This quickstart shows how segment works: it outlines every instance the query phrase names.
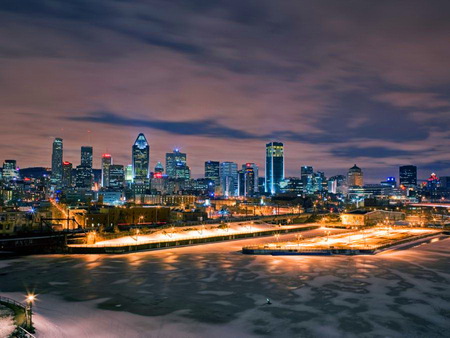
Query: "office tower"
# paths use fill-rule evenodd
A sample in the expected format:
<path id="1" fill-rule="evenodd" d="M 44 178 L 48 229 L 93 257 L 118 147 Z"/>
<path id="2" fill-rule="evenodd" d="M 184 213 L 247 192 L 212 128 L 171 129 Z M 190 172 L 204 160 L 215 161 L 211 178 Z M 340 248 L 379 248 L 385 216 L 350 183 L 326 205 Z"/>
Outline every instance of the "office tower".
<path id="1" fill-rule="evenodd" d="M 111 164 L 109 167 L 109 188 L 112 189 L 116 190 L 120 190 L 124 188 L 125 178 L 125 173 L 124 166 L 122 165 L 117 165 Z"/>
<path id="2" fill-rule="evenodd" d="M 302 183 L 301 178 L 297 177 L 286 177 L 281 184 L 282 191 L 289 194 L 296 195 L 301 195 L 303 186 Z"/>
<path id="3" fill-rule="evenodd" d="M 417 185 L 417 167 L 412 165 L 407 165 L 405 166 L 400 166 L 399 169 L 399 185 L 407 188 L 415 188 Z"/>
<path id="4" fill-rule="evenodd" d="M 133 177 L 133 179 L 140 179 L 140 180 L 144 179 L 149 178 L 150 149 L 149 145 L 144 135 L 145 134 L 140 133 L 137 138 L 132 148 Z"/>
<path id="5" fill-rule="evenodd" d="M 75 187 L 83 189 L 92 189 L 93 181 L 93 173 L 92 168 L 80 165 L 76 167 Z"/>
<path id="6" fill-rule="evenodd" d="M 265 191 L 271 194 L 275 194 L 281 191 L 280 187 L 280 183 L 284 180 L 284 148 L 283 143 L 279 142 L 271 142 L 266 145 L 266 157 L 265 180 L 266 178 Z"/>
<path id="7" fill-rule="evenodd" d="M 133 166 L 134 165 L 130 164 L 125 167 L 125 181 L 128 182 L 132 182 L 133 180 Z"/>
<path id="8" fill-rule="evenodd" d="M 222 162 L 220 165 L 220 173 L 222 192 L 224 196 L 228 197 L 237 195 L 238 182 L 238 178 L 237 163 L 231 162 Z"/>
<path id="9" fill-rule="evenodd" d="M 81 166 L 92 169 L 93 165 L 93 148 L 90 146 L 82 146 L 81 149 Z"/>
<path id="10" fill-rule="evenodd" d="M 52 174 L 51 178 L 53 183 L 57 184 L 61 184 L 62 183 L 63 171 L 63 140 L 60 138 L 55 138 L 52 148 Z"/>
<path id="11" fill-rule="evenodd" d="M 348 189 L 347 188 L 347 180 L 346 176 L 342 175 L 337 175 L 329 178 L 328 183 L 328 191 L 329 193 L 338 194 L 346 194 Z"/>
<path id="12" fill-rule="evenodd" d="M 175 166 L 172 178 L 179 179 L 188 180 L 191 178 L 191 174 L 189 166 L 188 166 L 184 163 L 177 163 Z"/>
<path id="13" fill-rule="evenodd" d="M 179 171 L 182 170 L 183 166 L 186 166 L 186 159 L 187 157 L 185 153 L 181 153 L 178 149 L 174 149 L 172 153 L 166 153 L 166 175 L 167 175 L 171 178 L 180 178 L 176 175 L 177 173 L 177 169 L 179 173 Z"/>
<path id="14" fill-rule="evenodd" d="M 112 164 L 112 158 L 110 154 L 103 154 L 102 157 L 102 166 L 101 171 L 102 169 L 101 176 L 101 186 L 105 188 L 109 187 L 110 179 L 110 167 Z"/>
<path id="15" fill-rule="evenodd" d="M 157 162 L 156 167 L 155 165 L 154 173 L 163 174 L 164 172 L 164 167 L 162 163 L 161 162 Z"/>
<path id="16" fill-rule="evenodd" d="M 254 189 L 253 194 L 259 192 L 258 184 L 259 174 L 259 169 L 256 163 L 246 163 L 242 165 L 242 169 L 244 170 L 247 168 L 251 168 L 253 169 L 254 183 Z"/>
<path id="17" fill-rule="evenodd" d="M 220 185 L 220 162 L 216 161 L 206 161 L 205 164 L 205 178 L 210 180 L 214 182 L 215 187 L 219 187 Z"/>
<path id="18" fill-rule="evenodd" d="M 19 178 L 19 172 L 17 166 L 16 160 L 5 160 L 3 164 L 2 177 L 2 179 L 6 182 Z"/>
<path id="19" fill-rule="evenodd" d="M 243 169 L 238 171 L 238 195 L 241 196 L 253 196 L 255 193 L 255 179 L 254 170 L 251 166 L 247 167 L 246 165 L 243 165 Z"/>
<path id="20" fill-rule="evenodd" d="M 63 171 L 62 180 L 62 185 L 64 188 L 68 188 L 72 186 L 72 171 L 73 167 L 72 163 L 68 162 L 69 161 L 64 161 L 62 164 L 62 173 Z"/>
<path id="21" fill-rule="evenodd" d="M 312 194 L 314 191 L 313 184 L 314 186 L 314 171 L 312 166 L 302 166 L 300 171 L 302 184 L 303 188 L 303 193 L 308 194 Z"/>
<path id="22" fill-rule="evenodd" d="M 363 174 L 362 170 L 358 167 L 357 168 L 356 163 L 353 167 L 348 170 L 347 179 L 347 183 L 349 188 L 352 187 L 362 187 L 363 185 Z"/>

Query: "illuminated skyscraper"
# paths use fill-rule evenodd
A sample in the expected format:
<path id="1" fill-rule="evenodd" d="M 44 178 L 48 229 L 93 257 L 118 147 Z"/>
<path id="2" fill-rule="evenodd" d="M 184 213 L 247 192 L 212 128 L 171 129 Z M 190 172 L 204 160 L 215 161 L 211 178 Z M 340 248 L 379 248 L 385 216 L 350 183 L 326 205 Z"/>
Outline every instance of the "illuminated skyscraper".
<path id="1" fill-rule="evenodd" d="M 112 164 L 112 158 L 110 154 L 103 154 L 102 157 L 102 169 L 101 167 L 102 172 L 101 183 L 102 187 L 106 188 L 109 187 L 110 179 L 110 167 Z"/>
<path id="2" fill-rule="evenodd" d="M 223 195 L 227 197 L 232 196 L 236 196 L 238 192 L 237 190 L 238 186 L 238 178 L 237 163 L 231 162 L 222 162 L 220 165 L 220 174 L 222 191 Z"/>
<path id="3" fill-rule="evenodd" d="M 407 165 L 405 166 L 400 166 L 399 169 L 399 185 L 407 188 L 415 188 L 417 185 L 417 167 L 413 165 Z"/>
<path id="4" fill-rule="evenodd" d="M 352 187 L 362 187 L 364 183 L 363 182 L 363 174 L 362 170 L 358 167 L 357 168 L 356 164 L 351 168 L 349 170 L 347 176 L 347 183 L 349 188 Z"/>
<path id="5" fill-rule="evenodd" d="M 238 192 L 239 196 L 253 196 L 255 193 L 255 179 L 254 170 L 252 166 L 249 166 L 243 165 L 243 169 L 238 171 Z"/>
<path id="6" fill-rule="evenodd" d="M 129 183 L 131 183 L 133 180 L 133 166 L 134 165 L 130 164 L 125 167 L 125 181 Z"/>
<path id="7" fill-rule="evenodd" d="M 61 138 L 55 138 L 52 149 L 52 174 L 51 178 L 54 184 L 60 184 L 62 183 L 63 173 L 63 141 Z"/>
<path id="8" fill-rule="evenodd" d="M 214 182 L 216 188 L 220 186 L 220 162 L 218 161 L 206 161 L 205 164 L 205 178 L 210 180 Z"/>
<path id="9" fill-rule="evenodd" d="M 63 172 L 62 179 L 62 186 L 65 188 L 71 187 L 72 185 L 72 170 L 73 166 L 72 163 L 65 161 L 64 161 L 62 165 Z"/>
<path id="10" fill-rule="evenodd" d="M 314 182 L 314 171 L 312 166 L 302 166 L 301 169 L 301 178 L 303 189 L 303 193 L 306 194 L 310 194 L 314 192 L 313 190 Z"/>
<path id="11" fill-rule="evenodd" d="M 109 168 L 109 188 L 116 190 L 122 190 L 124 187 L 125 179 L 125 175 L 124 166 L 122 165 L 117 165 L 111 164 Z"/>
<path id="12" fill-rule="evenodd" d="M 93 147 L 89 146 L 82 146 L 81 149 L 81 166 L 92 169 L 93 165 Z"/>
<path id="13" fill-rule="evenodd" d="M 172 153 L 166 153 L 166 175 L 167 175 L 171 178 L 179 178 L 177 174 L 181 173 L 186 165 L 186 159 L 187 157 L 185 153 L 181 153 L 178 149 L 174 149 Z"/>
<path id="14" fill-rule="evenodd" d="M 242 165 L 242 169 L 245 170 L 248 168 L 252 168 L 253 169 L 254 183 L 253 193 L 252 194 L 259 192 L 258 184 L 259 176 L 259 169 L 256 163 L 246 163 Z"/>
<path id="15" fill-rule="evenodd" d="M 266 154 L 265 183 L 265 189 L 267 193 L 275 194 L 281 191 L 280 186 L 281 182 L 283 181 L 285 176 L 284 171 L 284 147 L 283 143 L 279 142 L 271 142 L 266 145 Z"/>
<path id="16" fill-rule="evenodd" d="M 150 149 L 149 145 L 143 133 L 140 133 L 137 138 L 132 148 L 133 177 L 133 179 L 144 179 L 149 178 Z"/>

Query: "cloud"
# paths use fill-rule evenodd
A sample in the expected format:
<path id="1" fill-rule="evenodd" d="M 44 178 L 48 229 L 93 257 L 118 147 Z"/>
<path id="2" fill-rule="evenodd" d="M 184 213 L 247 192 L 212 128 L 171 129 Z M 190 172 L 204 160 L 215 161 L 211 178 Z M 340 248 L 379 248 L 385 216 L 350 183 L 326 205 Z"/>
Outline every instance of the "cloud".
<path id="1" fill-rule="evenodd" d="M 67 118 L 68 120 L 80 122 L 90 122 L 128 127 L 127 126 L 143 128 L 150 128 L 160 130 L 168 133 L 188 136 L 191 135 L 199 136 L 244 139 L 253 139 L 258 137 L 244 131 L 227 127 L 215 121 L 208 119 L 204 119 L 184 121 L 171 121 L 159 119 L 152 119 L 126 118 L 110 112 L 94 112 L 84 116 L 72 116 Z"/>
<path id="2" fill-rule="evenodd" d="M 279 139 L 287 143 L 288 171 L 296 176 L 300 163 L 311 164 L 318 168 L 347 169 L 350 157 L 362 161 L 361 166 L 374 167 L 373 173 L 385 166 L 391 168 L 401 161 L 443 166 L 450 160 L 448 153 L 449 137 L 445 132 L 450 126 L 448 115 L 450 75 L 450 45 L 445 43 L 450 32 L 450 24 L 446 18 L 450 4 L 446 1 L 409 1 L 406 7 L 402 1 L 374 2 L 349 1 L 345 4 L 330 0 L 308 2 L 259 0 L 255 1 L 111 1 L 5 0 L 0 3 L 0 92 L 0 114 L 3 122 L 0 126 L 0 144 L 9 144 L 14 137 L 14 148 L 0 147 L 0 158 L 17 157 L 22 166 L 49 163 L 51 136 L 64 136 L 66 153 L 76 162 L 80 144 L 90 141 L 96 149 L 111 149 L 118 161 L 129 161 L 129 144 L 140 129 L 151 128 L 153 158 L 160 158 L 173 143 L 182 144 L 193 150 L 190 155 L 193 171 L 201 172 L 202 158 L 218 158 L 218 148 L 223 158 L 264 163 L 264 144 L 271 139 Z M 28 151 L 30 144 L 39 145 L 44 151 Z M 96 131 L 86 139 L 87 128 Z M 27 117 L 20 112 L 31 112 Z"/>

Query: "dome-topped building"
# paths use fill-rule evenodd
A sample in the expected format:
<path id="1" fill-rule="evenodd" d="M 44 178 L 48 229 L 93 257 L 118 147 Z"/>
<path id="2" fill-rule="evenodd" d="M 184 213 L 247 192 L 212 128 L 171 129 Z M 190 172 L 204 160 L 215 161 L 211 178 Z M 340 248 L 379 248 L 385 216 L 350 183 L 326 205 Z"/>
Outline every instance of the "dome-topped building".
<path id="1" fill-rule="evenodd" d="M 363 173 L 361 169 L 356 164 L 348 170 L 347 179 L 347 183 L 349 187 L 362 187 L 363 185 Z"/>

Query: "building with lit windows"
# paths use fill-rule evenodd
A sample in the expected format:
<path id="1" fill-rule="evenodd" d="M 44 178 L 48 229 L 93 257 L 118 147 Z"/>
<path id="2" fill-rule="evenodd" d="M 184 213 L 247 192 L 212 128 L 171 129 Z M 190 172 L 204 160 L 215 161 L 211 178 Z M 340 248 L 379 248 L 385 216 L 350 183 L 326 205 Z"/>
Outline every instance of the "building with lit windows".
<path id="1" fill-rule="evenodd" d="M 361 187 L 364 185 L 363 174 L 362 170 L 358 167 L 357 168 L 356 163 L 353 167 L 348 170 L 347 179 L 347 183 L 349 187 Z"/>
<path id="2" fill-rule="evenodd" d="M 63 173 L 63 140 L 60 138 L 55 138 L 52 148 L 52 173 L 51 178 L 53 183 L 59 185 L 62 183 Z"/>
<path id="3" fill-rule="evenodd" d="M 205 164 L 205 173 L 204 171 L 205 178 L 213 181 L 216 187 L 220 187 L 220 162 L 218 161 L 206 161 Z"/>
<path id="4" fill-rule="evenodd" d="M 132 147 L 132 158 L 133 176 L 133 180 L 140 180 L 149 179 L 150 149 L 149 145 L 143 133 L 140 133 Z"/>
<path id="5" fill-rule="evenodd" d="M 399 185 L 407 188 L 416 188 L 417 184 L 417 167 L 413 165 L 406 165 L 404 166 L 400 166 L 399 169 Z"/>
<path id="6" fill-rule="evenodd" d="M 185 172 L 183 171 L 187 165 L 186 166 L 186 161 L 187 157 L 185 153 L 180 152 L 179 149 L 175 149 L 170 153 L 166 153 L 166 174 L 171 178 L 182 178 L 177 176 L 177 174 L 184 174 L 181 176 L 184 176 Z"/>
<path id="7" fill-rule="evenodd" d="M 72 163 L 68 162 L 69 161 L 64 161 L 62 165 L 63 170 L 62 181 L 62 187 L 67 188 L 71 187 L 72 185 L 72 171 L 73 167 Z"/>
<path id="8" fill-rule="evenodd" d="M 121 190 L 124 188 L 125 180 L 125 172 L 124 167 L 123 165 L 119 165 L 111 164 L 109 168 L 109 183 L 108 187 L 113 190 Z"/>
<path id="9" fill-rule="evenodd" d="M 265 189 L 266 193 L 275 194 L 281 191 L 280 183 L 284 180 L 284 147 L 283 143 L 279 142 L 271 142 L 266 145 L 266 157 L 265 180 Z"/>
<path id="10" fill-rule="evenodd" d="M 101 179 L 101 183 L 102 187 L 106 188 L 109 187 L 110 177 L 109 178 L 110 172 L 110 167 L 112 164 L 112 158 L 110 154 L 103 154 L 102 157 Z"/>
<path id="11" fill-rule="evenodd" d="M 225 197 L 237 196 L 238 192 L 237 190 L 238 186 L 238 176 L 237 163 L 225 161 L 220 164 L 220 173 L 222 193 Z"/>

